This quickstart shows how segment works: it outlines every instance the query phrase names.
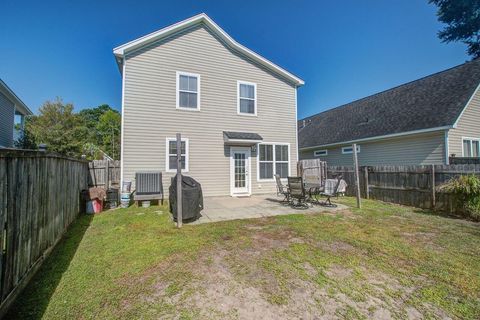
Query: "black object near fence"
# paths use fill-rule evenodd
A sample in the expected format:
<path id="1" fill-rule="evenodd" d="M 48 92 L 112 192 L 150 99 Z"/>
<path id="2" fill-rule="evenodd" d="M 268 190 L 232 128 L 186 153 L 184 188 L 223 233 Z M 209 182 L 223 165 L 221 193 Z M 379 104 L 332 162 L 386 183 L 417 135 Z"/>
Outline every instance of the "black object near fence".
<path id="1" fill-rule="evenodd" d="M 455 197 L 451 194 L 438 192 L 436 187 L 444 183 L 453 178 L 463 175 L 475 174 L 480 177 L 480 165 L 438 165 L 416 166 L 368 166 L 360 167 L 360 189 L 362 198 L 367 198 L 405 205 L 454 213 L 457 207 Z M 349 186 L 347 189 L 347 195 L 355 196 L 354 179 L 354 171 L 353 167 L 338 166 L 328 166 L 326 175 L 330 178 L 342 173 L 343 178 Z"/>
<path id="2" fill-rule="evenodd" d="M 200 216 L 200 212 L 203 208 L 203 195 L 201 185 L 197 181 L 190 177 L 182 175 L 182 215 L 183 221 L 192 221 L 198 219 Z M 175 221 L 177 221 L 177 174 L 171 181 L 171 184 L 169 188 L 169 199 L 170 211 L 173 215 Z"/>

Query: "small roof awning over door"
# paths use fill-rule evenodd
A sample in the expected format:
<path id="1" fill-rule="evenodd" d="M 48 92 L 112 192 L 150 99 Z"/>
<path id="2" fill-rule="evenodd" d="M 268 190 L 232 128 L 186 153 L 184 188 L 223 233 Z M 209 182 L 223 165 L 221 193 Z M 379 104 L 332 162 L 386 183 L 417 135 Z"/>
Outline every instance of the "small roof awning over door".
<path id="1" fill-rule="evenodd" d="M 223 131 L 224 140 L 225 144 L 234 145 L 253 145 L 259 143 L 263 141 L 263 139 L 260 135 L 256 133 L 238 132 Z"/>

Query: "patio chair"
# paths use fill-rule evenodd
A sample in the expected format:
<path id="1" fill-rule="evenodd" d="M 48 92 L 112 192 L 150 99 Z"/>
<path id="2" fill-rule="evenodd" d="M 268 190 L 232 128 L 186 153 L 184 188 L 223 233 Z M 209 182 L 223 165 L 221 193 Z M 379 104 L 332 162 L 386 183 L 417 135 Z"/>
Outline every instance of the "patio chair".
<path id="1" fill-rule="evenodd" d="M 283 198 L 282 203 L 290 203 L 290 194 L 287 186 L 284 186 L 281 181 L 280 175 L 276 174 L 275 173 L 275 177 L 277 189 L 277 195 L 282 195 L 284 196 L 284 200 Z"/>
<path id="2" fill-rule="evenodd" d="M 340 175 L 335 179 L 327 179 L 325 182 L 324 190 L 319 194 L 328 198 L 322 203 L 322 205 L 333 206 L 337 206 L 331 203 L 331 197 L 336 196 L 338 197 L 339 189 L 340 186 L 342 181 L 342 176 Z"/>
<path id="3" fill-rule="evenodd" d="M 288 184 L 290 195 L 291 203 L 293 207 L 299 207 L 308 208 L 306 193 L 302 177 L 288 177 Z M 295 204 L 294 200 L 298 201 Z"/>

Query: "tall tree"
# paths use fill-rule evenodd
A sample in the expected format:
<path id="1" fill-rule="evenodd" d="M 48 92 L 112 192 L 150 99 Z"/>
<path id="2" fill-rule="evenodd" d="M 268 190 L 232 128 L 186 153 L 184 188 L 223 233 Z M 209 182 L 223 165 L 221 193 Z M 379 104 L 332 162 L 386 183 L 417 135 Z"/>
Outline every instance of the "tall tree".
<path id="1" fill-rule="evenodd" d="M 438 33 L 439 38 L 444 42 L 460 41 L 464 43 L 468 46 L 468 54 L 475 58 L 480 58 L 480 0 L 429 0 L 429 3 L 435 4 L 438 8 L 437 15 L 439 21 L 448 25 Z"/>
<path id="2" fill-rule="evenodd" d="M 120 151 L 120 142 L 121 120 L 121 115 L 117 111 L 113 110 L 108 110 L 101 116 L 96 127 L 99 136 L 102 142 L 100 146 L 104 152 L 105 152 L 110 156 L 115 159 L 119 159 Z"/>
<path id="3" fill-rule="evenodd" d="M 82 118 L 73 112 L 74 108 L 72 104 L 64 104 L 60 97 L 53 101 L 47 101 L 40 107 L 38 116 L 33 116 L 29 118 L 25 125 L 25 129 L 28 135 L 32 137 L 35 142 L 39 144 L 45 143 L 49 151 L 53 151 L 62 154 L 70 156 L 80 156 L 82 153 L 82 148 L 86 141 L 88 131 Z"/>

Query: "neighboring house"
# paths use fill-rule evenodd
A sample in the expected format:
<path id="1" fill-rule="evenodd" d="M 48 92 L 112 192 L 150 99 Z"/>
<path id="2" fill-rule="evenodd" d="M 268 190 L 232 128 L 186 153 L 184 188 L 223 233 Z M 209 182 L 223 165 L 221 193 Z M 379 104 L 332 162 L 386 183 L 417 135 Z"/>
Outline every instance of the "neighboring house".
<path id="1" fill-rule="evenodd" d="M 164 191 L 168 191 L 170 180 L 176 173 L 176 150 L 175 137 L 177 132 L 182 133 L 183 172 L 201 182 L 205 196 L 219 196 L 223 195 L 242 196 L 275 191 L 274 173 L 278 173 L 283 178 L 296 174 L 297 150 L 297 88 L 304 84 L 302 80 L 236 42 L 205 14 L 200 14 L 115 48 L 114 53 L 123 77 L 122 120 L 121 179 L 133 181 L 137 171 L 158 170 L 163 172 Z"/>
<path id="2" fill-rule="evenodd" d="M 352 153 L 352 142 L 358 145 L 358 157 L 360 165 L 408 165 L 449 164 L 449 156 L 462 157 L 479 157 L 480 131 L 480 58 L 455 67 L 353 102 L 326 111 L 299 121 L 299 147 L 301 159 L 317 158 L 326 160 L 330 165 L 353 166 Z"/>
<path id="3" fill-rule="evenodd" d="M 30 110 L 6 84 L 0 78 L 0 148 L 12 148 L 15 140 L 20 136 L 23 129 L 24 121 L 24 116 L 33 114 Z"/>

